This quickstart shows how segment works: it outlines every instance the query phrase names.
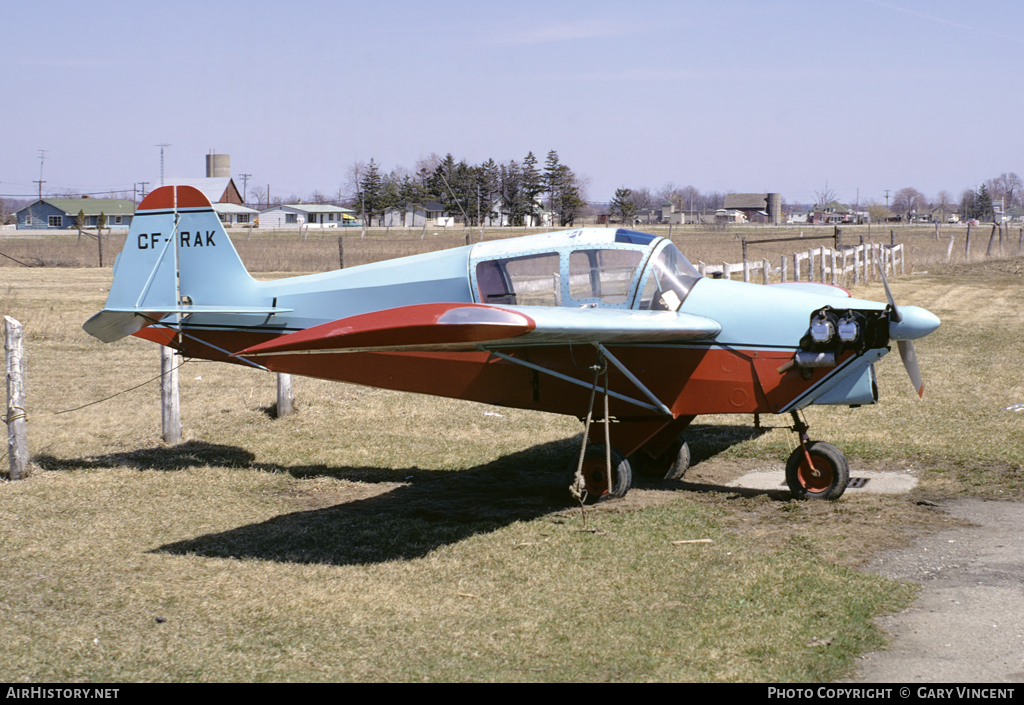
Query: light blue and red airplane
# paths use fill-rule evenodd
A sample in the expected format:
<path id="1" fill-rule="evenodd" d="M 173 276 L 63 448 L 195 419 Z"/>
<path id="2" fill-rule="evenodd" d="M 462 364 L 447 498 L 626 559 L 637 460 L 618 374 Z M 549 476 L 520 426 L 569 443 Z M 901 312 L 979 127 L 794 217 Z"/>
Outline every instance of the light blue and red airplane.
<path id="1" fill-rule="evenodd" d="M 873 365 L 897 342 L 916 391 L 924 391 L 912 341 L 937 329 L 939 318 L 916 306 L 896 307 L 886 285 L 889 304 L 851 298 L 842 288 L 810 283 L 760 285 L 703 277 L 667 238 L 623 229 L 585 228 L 493 241 L 324 273 L 260 282 L 250 277 L 207 198 L 194 187 L 169 185 L 155 190 L 141 202 L 114 270 L 107 306 L 83 325 L 87 332 L 107 343 L 131 334 L 175 348 L 185 356 L 248 365 L 272 371 L 590 418 L 597 395 L 607 394 L 609 424 L 603 433 L 588 425 L 590 444 L 583 454 L 582 486 L 590 498 L 625 495 L 635 466 L 668 478 L 680 478 L 689 464 L 689 449 L 680 435 L 698 414 L 792 414 L 800 441 L 787 463 L 787 483 L 795 496 L 837 499 L 850 479 L 847 460 L 834 445 L 810 441 L 798 411 L 812 404 L 860 406 L 878 401 Z M 606 433 L 612 462 L 606 463 Z"/>

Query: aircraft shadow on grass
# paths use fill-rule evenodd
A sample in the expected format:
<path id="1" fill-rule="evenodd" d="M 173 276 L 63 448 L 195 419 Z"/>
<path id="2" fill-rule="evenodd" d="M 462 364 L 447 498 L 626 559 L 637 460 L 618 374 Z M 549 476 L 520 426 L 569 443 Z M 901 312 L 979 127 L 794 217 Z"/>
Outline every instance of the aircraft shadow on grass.
<path id="1" fill-rule="evenodd" d="M 50 471 L 126 467 L 156 471 L 175 471 L 204 466 L 234 467 L 273 473 L 286 473 L 297 478 L 328 477 L 361 483 L 403 483 L 388 492 L 325 507 L 292 512 L 264 521 L 153 548 L 154 553 L 340 565 L 367 564 L 424 557 L 437 548 L 520 521 L 527 521 L 573 508 L 566 489 L 569 481 L 568 460 L 578 454 L 580 437 L 538 445 L 465 471 L 424 470 L 417 467 L 400 468 L 296 466 L 256 463 L 254 454 L 244 448 L 193 441 L 172 447 L 159 447 L 82 459 L 62 459 L 44 455 L 34 459 L 41 468 Z M 752 428 L 695 426 L 701 439 L 693 458 L 700 463 L 728 447 L 766 432 Z M 642 488 L 737 493 L 735 488 L 685 483 L 639 482 Z"/>

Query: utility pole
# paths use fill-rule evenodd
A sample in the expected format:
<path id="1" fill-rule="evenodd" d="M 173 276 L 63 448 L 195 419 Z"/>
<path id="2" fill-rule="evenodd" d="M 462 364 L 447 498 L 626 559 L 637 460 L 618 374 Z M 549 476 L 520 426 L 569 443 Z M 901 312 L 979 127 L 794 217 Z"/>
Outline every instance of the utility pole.
<path id="1" fill-rule="evenodd" d="M 243 204 L 247 203 L 247 182 L 248 178 L 251 178 L 252 174 L 241 174 L 239 175 L 243 180 L 243 191 L 242 196 L 243 200 Z"/>
<path id="2" fill-rule="evenodd" d="M 45 156 L 48 150 L 39 149 L 40 167 L 40 179 L 33 182 L 39 184 L 39 199 L 42 200 L 42 185 L 47 182 L 42 179 L 43 173 L 43 165 L 46 157 Z"/>
<path id="3" fill-rule="evenodd" d="M 164 152 L 165 148 L 171 146 L 171 144 L 167 143 L 159 144 L 154 146 L 159 146 L 161 151 L 160 170 L 160 185 L 163 186 L 164 184 Z"/>
<path id="4" fill-rule="evenodd" d="M 885 191 L 886 203 L 886 210 L 888 213 L 889 207 L 889 196 L 890 190 L 886 189 Z"/>
<path id="5" fill-rule="evenodd" d="M 140 192 L 141 190 L 141 199 L 144 199 L 146 196 L 146 187 L 151 182 L 147 182 L 143 181 L 144 182 L 140 182 L 141 187 Z"/>

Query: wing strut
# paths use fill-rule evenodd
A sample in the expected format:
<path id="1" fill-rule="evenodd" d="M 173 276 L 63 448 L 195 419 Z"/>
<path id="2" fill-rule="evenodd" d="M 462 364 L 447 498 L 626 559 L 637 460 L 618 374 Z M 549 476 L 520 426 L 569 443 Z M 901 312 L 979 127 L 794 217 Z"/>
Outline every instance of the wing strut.
<path id="1" fill-rule="evenodd" d="M 672 417 L 671 411 L 619 361 L 600 343 L 594 343 L 595 347 L 618 369 L 650 400 L 655 404 L 660 412 L 668 417 Z"/>
<path id="2" fill-rule="evenodd" d="M 217 346 L 209 342 L 183 331 L 179 323 L 177 327 L 163 323 L 159 323 L 156 327 L 170 330 L 182 336 L 200 343 L 222 353 L 229 358 L 238 359 L 258 369 L 269 372 L 272 371 L 268 368 Z"/>
<path id="3" fill-rule="evenodd" d="M 609 396 L 645 409 L 658 412 L 668 417 L 673 418 L 670 410 L 653 396 L 643 385 L 616 360 L 607 353 L 600 344 L 595 344 L 599 352 L 603 351 L 613 363 L 619 369 L 650 398 L 657 402 L 657 406 L 638 400 L 610 390 L 605 387 L 602 391 Z M 509 362 L 526 367 L 587 389 L 593 389 L 594 385 L 527 361 L 512 357 L 499 351 L 489 350 L 489 353 Z"/>

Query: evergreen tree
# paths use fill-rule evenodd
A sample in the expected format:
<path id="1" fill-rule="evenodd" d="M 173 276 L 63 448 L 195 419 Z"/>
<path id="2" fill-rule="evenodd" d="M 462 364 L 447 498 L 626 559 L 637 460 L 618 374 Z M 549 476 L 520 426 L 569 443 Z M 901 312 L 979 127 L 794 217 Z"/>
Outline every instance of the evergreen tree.
<path id="1" fill-rule="evenodd" d="M 494 216 L 494 205 L 500 191 L 500 169 L 493 159 L 489 159 L 479 167 L 478 180 L 478 206 L 477 210 L 478 224 L 482 224 L 486 220 Z"/>
<path id="2" fill-rule="evenodd" d="M 560 163 L 557 153 L 553 149 L 547 154 L 544 176 L 544 183 L 548 196 L 549 208 L 558 224 L 563 227 L 573 223 L 578 212 L 585 204 L 581 197 L 579 184 L 575 175 L 568 166 Z"/>
<path id="3" fill-rule="evenodd" d="M 522 173 L 522 185 L 524 205 L 524 215 L 539 215 L 540 195 L 544 192 L 545 188 L 543 176 L 537 168 L 537 159 L 530 151 L 523 162 Z"/>
<path id="4" fill-rule="evenodd" d="M 979 220 L 995 220 L 995 216 L 993 208 L 991 193 L 986 185 L 982 184 L 978 191 L 977 197 L 975 200 L 975 215 L 973 216 Z"/>
<path id="5" fill-rule="evenodd" d="M 366 169 L 360 184 L 361 193 L 359 193 L 364 224 L 370 225 L 374 217 L 383 212 L 382 206 L 384 198 L 383 189 L 383 181 L 375 162 L 372 158 Z"/>
<path id="6" fill-rule="evenodd" d="M 507 165 L 503 164 L 499 167 L 500 179 L 500 192 L 502 208 L 508 219 L 509 226 L 522 226 L 525 207 L 521 166 L 513 159 Z"/>
<path id="7" fill-rule="evenodd" d="M 612 217 L 618 217 L 625 227 L 631 226 L 636 213 L 636 207 L 633 201 L 633 194 L 631 190 L 627 188 L 620 188 L 616 190 L 615 196 L 609 205 Z"/>

